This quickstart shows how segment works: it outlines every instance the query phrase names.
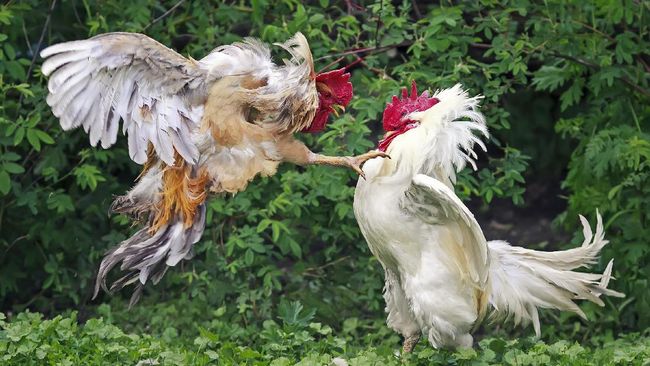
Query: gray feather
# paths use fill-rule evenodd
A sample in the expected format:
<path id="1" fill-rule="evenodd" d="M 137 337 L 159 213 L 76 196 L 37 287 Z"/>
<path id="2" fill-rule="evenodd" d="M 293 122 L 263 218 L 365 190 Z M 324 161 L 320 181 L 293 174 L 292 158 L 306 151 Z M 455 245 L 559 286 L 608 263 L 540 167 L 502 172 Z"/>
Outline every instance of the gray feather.
<path id="1" fill-rule="evenodd" d="M 101 287 L 107 292 L 113 292 L 131 284 L 136 284 L 130 305 L 135 304 L 142 293 L 142 287 L 150 279 L 155 283 L 159 282 L 169 266 L 174 266 L 183 259 L 191 256 L 190 252 L 193 245 L 198 242 L 204 230 L 205 220 L 205 205 L 200 205 L 192 226 L 185 228 L 183 220 L 178 217 L 168 224 L 162 227 L 152 235 L 148 233 L 149 227 L 142 228 L 131 237 L 125 240 L 118 246 L 108 251 L 101 263 L 98 271 L 93 299 L 97 296 Z M 109 290 L 106 284 L 109 272 L 120 263 L 120 270 L 127 272 L 112 284 Z"/>

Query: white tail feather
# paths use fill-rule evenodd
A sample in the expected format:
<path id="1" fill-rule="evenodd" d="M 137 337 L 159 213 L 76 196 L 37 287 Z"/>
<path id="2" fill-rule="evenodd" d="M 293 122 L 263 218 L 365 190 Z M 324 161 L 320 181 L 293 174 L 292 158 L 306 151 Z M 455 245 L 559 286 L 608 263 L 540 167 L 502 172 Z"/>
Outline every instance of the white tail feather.
<path id="1" fill-rule="evenodd" d="M 597 223 L 595 236 L 584 216 L 580 216 L 585 240 L 581 246 L 567 250 L 551 252 L 543 252 L 512 246 L 504 241 L 488 241 L 491 256 L 490 275 L 492 288 L 490 302 L 495 309 L 496 315 L 512 316 L 515 324 L 532 322 L 537 336 L 541 335 L 538 313 L 538 308 L 549 308 L 573 312 L 586 319 L 582 310 L 572 301 L 576 299 L 586 299 L 603 307 L 603 302 L 599 297 L 603 294 L 610 296 L 623 297 L 623 294 L 607 288 L 611 277 L 613 260 L 609 262 L 603 274 L 598 274 L 572 271 L 580 267 L 588 267 L 597 261 L 601 249 L 609 242 L 604 237 L 601 215 L 597 213 Z"/>

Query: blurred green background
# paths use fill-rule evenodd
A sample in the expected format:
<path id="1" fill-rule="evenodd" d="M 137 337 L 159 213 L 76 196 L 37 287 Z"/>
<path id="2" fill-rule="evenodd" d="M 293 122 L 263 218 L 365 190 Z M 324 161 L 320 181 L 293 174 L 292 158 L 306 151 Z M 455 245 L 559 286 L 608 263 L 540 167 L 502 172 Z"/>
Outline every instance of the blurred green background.
<path id="1" fill-rule="evenodd" d="M 217 46 L 253 36 L 268 42 L 282 41 L 299 31 L 307 35 L 318 68 L 351 65 L 355 95 L 347 113 L 320 134 L 301 136 L 314 150 L 337 155 L 361 153 L 373 147 L 381 133 L 381 112 L 391 96 L 415 79 L 421 89 L 445 88 L 460 82 L 474 94 L 485 95 L 483 106 L 492 135 L 477 172 L 464 170 L 456 190 L 477 215 L 489 239 L 507 239 L 517 245 L 548 250 L 569 247 L 582 241 L 577 214 L 594 221 L 596 208 L 603 214 L 609 244 L 595 270 L 600 271 L 610 258 L 615 258 L 613 289 L 627 293 L 626 299 L 607 299 L 605 308 L 583 304 L 589 323 L 569 314 L 543 312 L 542 340 L 505 341 L 500 338 L 485 338 L 476 352 L 458 353 L 435 352 L 423 341 L 410 360 L 417 363 L 480 364 L 544 361 L 570 364 L 612 362 L 634 363 L 650 356 L 647 336 L 650 323 L 649 259 L 650 153 L 650 2 L 626 0 L 568 1 L 383 1 L 275 1 L 26 0 L 5 2 L 0 8 L 0 359 L 10 363 L 133 364 L 146 359 L 165 364 L 313 364 L 328 364 L 336 354 L 364 365 L 401 362 L 393 356 L 400 339 L 384 326 L 381 267 L 372 258 L 353 218 L 352 199 L 356 177 L 343 169 L 286 166 L 272 179 L 256 179 L 243 194 L 210 199 L 206 233 L 195 247 L 196 257 L 170 270 L 160 284 L 146 288 L 142 301 L 128 313 L 128 290 L 90 300 L 95 273 L 103 253 L 135 230 L 124 216 L 107 216 L 112 197 L 127 190 L 140 170 L 128 157 L 125 138 L 108 151 L 90 148 L 83 130 L 64 134 L 45 103 L 46 87 L 37 53 L 47 45 L 113 31 L 142 32 L 196 60 Z M 485 323 L 477 337 L 529 337 L 533 330 Z M 287 55 L 274 48 L 277 60 Z"/>

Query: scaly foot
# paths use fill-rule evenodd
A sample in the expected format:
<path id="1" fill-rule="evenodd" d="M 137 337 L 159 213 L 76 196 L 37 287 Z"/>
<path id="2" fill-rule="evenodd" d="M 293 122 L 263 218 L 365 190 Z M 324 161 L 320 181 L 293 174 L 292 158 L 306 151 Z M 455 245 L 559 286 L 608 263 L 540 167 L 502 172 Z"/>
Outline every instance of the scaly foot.
<path id="1" fill-rule="evenodd" d="M 368 160 L 376 157 L 391 158 L 388 154 L 378 151 L 371 151 L 364 154 L 353 156 L 329 156 L 311 153 L 307 164 L 314 164 L 335 166 L 346 167 L 351 169 L 365 179 L 365 175 L 362 169 L 362 165 Z"/>
<path id="2" fill-rule="evenodd" d="M 361 177 L 365 179 L 365 174 L 362 169 L 363 164 L 368 160 L 378 157 L 387 158 L 391 159 L 389 155 L 383 152 L 379 151 L 371 151 L 366 153 L 352 157 L 344 157 L 348 160 L 347 166 L 357 172 Z"/>
<path id="3" fill-rule="evenodd" d="M 402 352 L 407 353 L 411 353 L 417 344 L 420 339 L 420 333 L 416 333 L 404 338 L 404 342 L 402 346 Z"/>
<path id="4" fill-rule="evenodd" d="M 405 338 L 404 342 L 403 343 L 403 353 L 411 353 L 417 344 L 419 340 L 421 335 L 420 333 L 416 333 Z"/>

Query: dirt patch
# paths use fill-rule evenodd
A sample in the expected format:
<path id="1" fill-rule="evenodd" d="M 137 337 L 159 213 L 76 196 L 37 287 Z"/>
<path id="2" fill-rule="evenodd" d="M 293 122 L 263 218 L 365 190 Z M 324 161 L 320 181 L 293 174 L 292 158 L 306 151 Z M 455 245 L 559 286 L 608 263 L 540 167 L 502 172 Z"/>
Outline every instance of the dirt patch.
<path id="1" fill-rule="evenodd" d="M 529 183 L 524 197 L 525 206 L 521 207 L 515 206 L 510 199 L 495 199 L 487 207 L 479 200 L 468 201 L 468 206 L 475 215 L 482 228 L 487 239 L 492 240 L 498 239 L 505 240 L 514 245 L 535 249 L 554 250 L 561 244 L 569 242 L 573 233 L 568 233 L 552 225 L 553 220 L 566 209 L 566 201 L 562 197 L 563 193 L 558 186 L 544 185 L 537 183 Z"/>

